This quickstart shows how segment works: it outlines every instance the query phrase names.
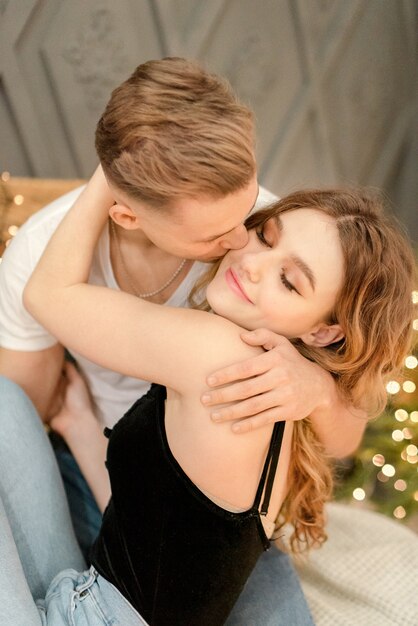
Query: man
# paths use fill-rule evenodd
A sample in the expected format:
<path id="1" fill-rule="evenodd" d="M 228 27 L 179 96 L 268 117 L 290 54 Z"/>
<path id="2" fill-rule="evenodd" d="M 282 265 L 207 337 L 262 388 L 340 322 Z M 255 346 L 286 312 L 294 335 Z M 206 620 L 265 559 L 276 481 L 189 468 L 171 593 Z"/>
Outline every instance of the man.
<path id="1" fill-rule="evenodd" d="M 102 234 L 91 268 L 90 282 L 120 289 L 156 303 L 186 307 L 188 292 L 205 266 L 200 261 L 209 261 L 247 243 L 247 233 L 243 223 L 248 214 L 264 202 L 256 181 L 253 120 L 251 112 L 237 100 L 225 81 L 180 58 L 143 63 L 113 94 L 96 130 L 96 148 L 115 203 L 110 212 L 109 226 Z M 209 382 L 216 388 L 204 394 L 201 402 L 222 406 L 213 413 L 214 420 L 248 418 L 236 425 L 243 430 L 279 419 L 300 419 L 309 415 L 319 437 L 331 455 L 346 455 L 357 445 L 365 424 L 340 399 L 330 376 L 301 357 L 286 340 L 261 330 L 247 336 L 246 341 L 263 345 L 268 351 L 259 358 L 214 374 Z M 22 290 L 48 239 L 80 191 L 78 189 L 55 202 L 30 219 L 9 246 L 0 269 L 0 373 L 18 383 L 27 392 L 44 421 L 52 416 L 59 387 L 65 349 L 29 316 L 22 304 Z M 264 603 L 258 590 L 257 624 L 310 624 L 310 617 L 287 559 L 274 550 L 259 564 L 231 619 L 231 623 L 255 623 L 251 598 L 262 577 L 267 575 L 272 586 L 279 577 L 289 585 L 285 599 L 275 590 Z M 73 354 L 87 380 L 99 421 L 111 427 L 135 400 L 147 390 L 148 384 L 101 368 Z M 57 455 L 66 485 L 78 539 L 87 551 L 100 523 L 100 514 L 73 458 L 58 443 Z"/>

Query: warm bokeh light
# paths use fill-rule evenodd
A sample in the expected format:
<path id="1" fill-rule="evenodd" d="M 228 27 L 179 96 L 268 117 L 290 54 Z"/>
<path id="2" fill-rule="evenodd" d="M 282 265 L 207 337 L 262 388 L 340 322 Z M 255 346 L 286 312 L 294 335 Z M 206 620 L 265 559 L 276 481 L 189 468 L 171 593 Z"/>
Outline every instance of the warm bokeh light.
<path id="1" fill-rule="evenodd" d="M 389 481 L 389 477 L 385 476 L 382 472 L 381 470 L 377 475 L 377 479 L 381 482 L 385 483 Z"/>
<path id="2" fill-rule="evenodd" d="M 415 382 L 408 380 L 404 382 L 402 386 L 403 390 L 407 393 L 411 393 L 415 392 L 416 388 Z"/>
<path id="3" fill-rule="evenodd" d="M 364 490 L 361 488 L 357 488 L 353 490 L 353 498 L 358 501 L 360 501 L 364 500 L 366 495 Z"/>
<path id="4" fill-rule="evenodd" d="M 393 395 L 397 394 L 400 390 L 401 386 L 400 385 L 397 381 L 389 381 L 387 385 L 386 384 L 386 389 L 389 394 Z"/>
<path id="5" fill-rule="evenodd" d="M 410 418 L 411 422 L 418 423 L 418 411 L 413 411 L 412 413 L 411 411 Z"/>
<path id="6" fill-rule="evenodd" d="M 385 464 L 382 468 L 382 470 L 381 470 L 384 475 L 388 477 L 392 477 L 395 475 L 396 471 L 394 466 L 390 464 Z"/>
<path id="7" fill-rule="evenodd" d="M 406 490 L 407 488 L 407 484 L 403 479 L 399 479 L 395 481 L 394 486 L 395 489 L 402 492 Z"/>
<path id="8" fill-rule="evenodd" d="M 19 206 L 23 204 L 24 200 L 24 196 L 20 194 L 16 194 L 18 195 L 15 195 L 13 200 L 15 204 Z"/>
<path id="9" fill-rule="evenodd" d="M 381 454 L 375 454 L 372 459 L 373 464 L 378 467 L 382 467 L 385 463 L 385 457 Z"/>
<path id="10" fill-rule="evenodd" d="M 402 422 L 407 420 L 408 418 L 408 413 L 406 410 L 402 409 L 397 409 L 394 414 L 397 421 Z"/>
<path id="11" fill-rule="evenodd" d="M 405 508 L 401 506 L 397 506 L 393 512 L 394 517 L 397 519 L 401 519 L 405 518 L 406 514 Z"/>
<path id="12" fill-rule="evenodd" d="M 410 429 L 408 428 L 403 428 L 402 431 L 403 437 L 408 440 L 409 440 L 413 438 L 413 435 Z"/>
<path id="13" fill-rule="evenodd" d="M 401 430 L 397 429 L 392 432 L 392 439 L 397 442 L 403 441 L 404 437 L 403 433 Z"/>
<path id="14" fill-rule="evenodd" d="M 16 225 L 12 225 L 8 227 L 8 232 L 12 237 L 16 235 L 19 229 L 20 228 Z"/>
<path id="15" fill-rule="evenodd" d="M 411 355 L 405 358 L 405 365 L 408 369 L 412 369 L 416 368 L 418 364 L 418 360 L 415 356 Z"/>

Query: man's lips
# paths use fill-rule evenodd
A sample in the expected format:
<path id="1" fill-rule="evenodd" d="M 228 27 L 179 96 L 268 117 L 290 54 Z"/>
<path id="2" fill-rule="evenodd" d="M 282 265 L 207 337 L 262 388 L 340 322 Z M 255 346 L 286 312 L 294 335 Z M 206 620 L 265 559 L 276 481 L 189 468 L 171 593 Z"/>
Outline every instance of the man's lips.
<path id="1" fill-rule="evenodd" d="M 242 299 L 252 304 L 252 301 L 248 297 L 243 288 L 237 276 L 230 267 L 225 273 L 226 281 L 231 289 Z"/>

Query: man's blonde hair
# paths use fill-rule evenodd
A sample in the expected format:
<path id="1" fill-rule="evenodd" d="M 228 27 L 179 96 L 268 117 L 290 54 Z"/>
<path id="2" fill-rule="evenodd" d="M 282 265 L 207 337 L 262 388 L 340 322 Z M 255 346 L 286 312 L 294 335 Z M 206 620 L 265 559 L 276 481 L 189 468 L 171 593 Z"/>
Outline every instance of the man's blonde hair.
<path id="1" fill-rule="evenodd" d="M 175 198 L 205 196 L 216 199 L 237 191 L 248 185 L 256 170 L 254 151 L 254 126 L 253 115 L 249 108 L 239 102 L 228 82 L 216 75 L 206 71 L 196 63 L 182 58 L 166 58 L 147 62 L 139 66 L 127 80 L 114 90 L 96 129 L 96 149 L 106 176 L 117 187 L 131 197 L 153 206 L 168 207 Z"/>

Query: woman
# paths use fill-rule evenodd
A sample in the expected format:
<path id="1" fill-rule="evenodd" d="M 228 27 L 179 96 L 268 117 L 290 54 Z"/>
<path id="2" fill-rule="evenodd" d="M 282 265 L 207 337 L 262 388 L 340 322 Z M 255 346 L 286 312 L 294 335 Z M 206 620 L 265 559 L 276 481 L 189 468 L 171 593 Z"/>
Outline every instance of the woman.
<path id="1" fill-rule="evenodd" d="M 226 424 L 214 425 L 200 401 L 203 380 L 213 370 L 259 350 L 242 344 L 240 331 L 265 326 L 292 340 L 305 353 L 332 372 L 351 401 L 360 406 L 367 392 L 368 410 L 382 408 L 384 377 L 401 364 L 410 336 L 413 257 L 404 239 L 390 222 L 380 215 L 375 201 L 361 193 L 332 191 L 296 193 L 249 219 L 250 237 L 246 248 L 226 254 L 206 290 L 207 303 L 216 315 L 197 310 L 171 309 L 154 305 L 130 295 L 84 284 L 94 244 L 108 217 L 99 208 L 100 198 L 92 183 L 58 229 L 27 288 L 24 299 L 30 312 L 65 344 L 110 369 L 160 383 L 143 399 L 137 402 L 113 430 L 106 458 L 113 493 L 94 552 L 91 574 L 62 573 L 55 581 L 47 597 L 45 624 L 104 623 L 128 600 L 123 623 L 140 623 L 139 613 L 149 624 L 223 624 L 260 554 L 268 545 L 280 510 L 282 515 L 276 527 L 288 520 L 295 525 L 292 547 L 317 544 L 324 540 L 323 504 L 329 493 L 330 474 L 307 422 L 266 427 L 237 439 Z M 88 476 L 91 454 L 99 454 L 102 445 L 96 424 L 87 418 L 83 422 L 85 445 L 74 452 Z M 99 502 L 107 489 L 102 476 L 89 476 Z M 72 440 L 70 427 L 65 434 L 71 448 Z M 87 612 L 96 610 L 97 623 Z"/>

